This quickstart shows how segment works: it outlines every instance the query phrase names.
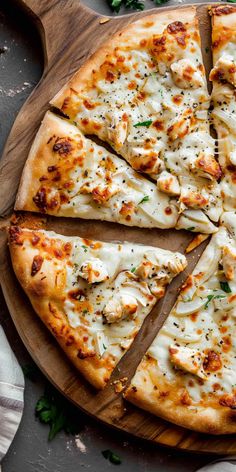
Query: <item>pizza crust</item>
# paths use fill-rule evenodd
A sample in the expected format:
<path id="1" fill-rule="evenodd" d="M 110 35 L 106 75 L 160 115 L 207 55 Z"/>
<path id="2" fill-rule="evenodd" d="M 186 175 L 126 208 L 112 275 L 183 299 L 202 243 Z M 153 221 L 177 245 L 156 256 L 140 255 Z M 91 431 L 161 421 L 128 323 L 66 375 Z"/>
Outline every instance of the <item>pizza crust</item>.
<path id="1" fill-rule="evenodd" d="M 140 372 L 137 372 L 135 386 L 129 386 L 123 397 L 138 407 L 141 408 L 175 424 L 200 433 L 204 433 L 217 435 L 226 434 L 231 434 L 236 433 L 236 411 L 221 407 L 221 409 L 216 409 L 212 407 L 202 408 L 199 407 L 191 410 L 183 406 L 174 404 L 173 402 L 162 396 L 161 392 L 153 390 L 153 385 L 151 385 L 149 390 L 149 381 L 145 375 L 145 383 L 144 381 L 144 374 Z"/>
<path id="2" fill-rule="evenodd" d="M 176 10 L 159 13 L 145 16 L 139 20 L 133 23 L 128 25 L 123 29 L 107 40 L 107 42 L 96 51 L 90 58 L 73 76 L 49 103 L 61 110 L 63 106 L 64 101 L 68 95 L 69 89 L 72 89 L 79 93 L 87 86 L 91 79 L 91 70 L 99 68 L 106 58 L 106 56 L 112 54 L 115 48 L 123 45 L 127 45 L 131 48 L 133 44 L 137 44 L 139 37 L 140 41 L 145 37 L 151 36 L 155 33 L 161 34 L 168 24 L 173 21 L 176 21 Z M 181 21 L 193 24 L 197 22 L 196 15 L 196 6 L 190 6 L 185 8 L 181 9 Z"/>

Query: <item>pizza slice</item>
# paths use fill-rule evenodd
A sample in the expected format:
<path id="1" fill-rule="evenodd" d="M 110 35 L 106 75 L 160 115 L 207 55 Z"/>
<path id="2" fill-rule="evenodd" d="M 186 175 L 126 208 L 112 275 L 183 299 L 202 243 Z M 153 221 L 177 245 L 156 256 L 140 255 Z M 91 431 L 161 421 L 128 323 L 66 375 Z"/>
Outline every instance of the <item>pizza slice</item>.
<path id="1" fill-rule="evenodd" d="M 53 99 L 51 103 L 77 124 L 85 134 L 95 135 L 112 146 L 116 152 L 125 158 L 134 169 L 148 174 L 157 181 L 158 189 L 170 196 L 175 196 L 179 201 L 180 220 L 179 227 L 188 227 L 194 226 L 191 222 L 191 212 L 196 209 L 201 217 L 217 222 L 222 211 L 219 187 L 217 181 L 222 173 L 220 167 L 214 156 L 214 141 L 210 135 L 208 117 L 209 98 L 202 57 L 198 24 L 195 7 L 187 7 L 181 10 L 181 21 L 176 21 L 176 11 L 169 11 L 144 17 L 120 31 L 92 56 Z"/>
<path id="2" fill-rule="evenodd" d="M 50 112 L 47 112 L 33 144 L 23 172 L 15 206 L 15 210 L 22 210 L 46 213 L 57 216 L 76 217 L 88 219 L 97 219 L 121 223 L 125 225 L 152 228 L 185 228 L 204 233 L 210 233 L 218 230 L 206 216 L 197 210 L 189 211 L 183 224 L 184 213 L 181 217 L 183 222 L 179 223 L 179 205 L 176 197 L 167 194 L 157 189 L 156 185 L 132 169 L 124 160 L 109 152 L 103 147 L 86 138 L 75 125 Z"/>
<path id="3" fill-rule="evenodd" d="M 90 383 L 97 388 L 104 388 L 114 368 L 131 344 L 143 322 L 157 301 L 164 295 L 167 284 L 186 267 L 186 258 L 181 254 L 153 247 L 128 243 L 106 243 L 74 237 L 68 237 L 43 230 L 32 230 L 13 225 L 9 231 L 9 245 L 13 267 L 17 278 L 28 296 L 35 311 L 60 344 L 69 358 Z"/>
<path id="4" fill-rule="evenodd" d="M 219 161 L 224 174 L 221 183 L 221 191 L 224 210 L 231 211 L 236 209 L 236 103 L 235 99 L 236 95 L 236 7 L 232 5 L 221 5 L 211 8 L 212 20 L 212 30 L 213 68 L 209 77 L 213 84 L 212 98 L 213 106 L 212 116 L 218 139 L 218 147 Z"/>
<path id="5" fill-rule="evenodd" d="M 184 285 L 177 300 L 166 321 L 141 362 L 125 395 L 126 399 L 140 407 L 174 423 L 197 431 L 214 434 L 236 433 L 236 346 L 235 342 L 236 324 L 236 216 L 234 212 L 228 212 L 222 216 L 222 225 L 205 250 L 193 272 Z"/>

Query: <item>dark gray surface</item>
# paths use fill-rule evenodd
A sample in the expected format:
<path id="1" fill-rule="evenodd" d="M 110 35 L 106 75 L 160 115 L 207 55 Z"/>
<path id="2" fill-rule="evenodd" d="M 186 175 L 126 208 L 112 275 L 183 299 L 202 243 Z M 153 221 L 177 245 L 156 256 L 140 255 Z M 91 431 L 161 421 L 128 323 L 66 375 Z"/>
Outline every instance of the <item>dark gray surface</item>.
<path id="1" fill-rule="evenodd" d="M 189 454 L 184 454 L 159 447 L 114 431 L 103 425 L 86 417 L 85 425 L 79 436 L 87 451 L 83 453 L 76 444 L 75 438 L 61 433 L 49 444 L 47 440 L 48 428 L 35 419 L 34 412 L 35 403 L 44 390 L 45 380 L 40 373 L 37 382 L 33 383 L 26 379 L 25 402 L 25 408 L 22 422 L 11 447 L 2 465 L 2 472 L 76 472 L 88 469 L 92 472 L 103 472 L 110 471 L 117 467 L 120 472 L 154 472 L 187 471 L 192 472 L 202 465 L 208 462 L 212 457 Z M 0 152 L 3 146 L 18 111 L 39 79 L 42 69 L 42 54 L 38 35 L 27 19 L 17 11 L 13 9 L 10 0 L 0 0 L 0 48 L 6 47 L 6 52 L 0 55 Z M 1 294 L 0 295 L 0 321 L 3 325 L 10 342 L 22 366 L 29 362 L 29 357 L 19 337 L 16 332 Z M 105 449 L 111 449 L 119 454 L 122 459 L 122 464 L 118 466 L 113 465 L 104 459 L 100 452 Z M 110 14 L 104 0 L 86 0 L 86 4 L 105 14 Z M 153 4 L 147 0 L 145 5 L 150 8 Z"/>

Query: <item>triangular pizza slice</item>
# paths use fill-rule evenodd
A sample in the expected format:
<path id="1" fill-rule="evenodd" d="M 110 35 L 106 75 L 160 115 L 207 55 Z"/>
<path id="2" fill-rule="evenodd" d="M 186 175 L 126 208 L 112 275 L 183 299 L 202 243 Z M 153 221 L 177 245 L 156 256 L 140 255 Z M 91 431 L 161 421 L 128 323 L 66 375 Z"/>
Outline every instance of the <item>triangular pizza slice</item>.
<path id="1" fill-rule="evenodd" d="M 192 210 L 198 210 L 200 219 L 206 215 L 213 221 L 217 222 L 222 211 L 219 189 L 217 182 L 221 174 L 220 166 L 214 157 L 214 141 L 210 135 L 208 117 L 209 98 L 202 57 L 196 8 L 192 6 L 181 9 L 181 21 L 176 21 L 176 11 L 168 11 L 145 17 L 130 25 L 113 37 L 91 57 L 54 98 L 51 103 L 77 124 L 84 133 L 95 135 L 112 146 L 116 152 L 124 157 L 135 170 L 148 173 L 157 183 L 158 189 L 170 196 L 175 196 L 179 201 L 179 211 L 184 216 L 179 218 L 179 227 L 194 226 L 191 222 Z"/>
<path id="2" fill-rule="evenodd" d="M 224 210 L 231 211 L 236 209 L 236 7 L 232 5 L 220 5 L 211 8 L 212 20 L 212 32 L 213 68 L 209 77 L 213 84 L 213 90 L 212 94 L 213 108 L 212 115 L 214 126 L 216 130 L 218 138 L 218 147 L 219 161 L 224 174 L 221 183 L 221 192 Z"/>
<path id="3" fill-rule="evenodd" d="M 121 223 L 125 225 L 152 228 L 183 228 L 208 233 L 218 230 L 203 213 L 196 210 L 191 210 L 183 225 L 183 216 L 179 216 L 179 205 L 176 197 L 170 196 L 158 190 L 155 184 L 135 171 L 122 159 L 111 153 L 104 147 L 97 144 L 84 136 L 75 125 L 50 112 L 47 112 L 33 144 L 23 172 L 15 206 L 15 210 L 37 211 L 57 216 L 76 217 L 88 219 L 97 219 Z M 182 224 L 178 223 L 182 218 Z"/>
<path id="4" fill-rule="evenodd" d="M 74 237 L 68 237 L 43 230 L 34 230 L 13 226 L 9 229 L 9 244 L 13 268 L 20 283 L 28 296 L 35 311 L 55 337 L 73 363 L 92 385 L 98 388 L 104 388 L 115 366 L 129 347 L 140 328 L 145 318 L 150 312 L 156 302 L 164 295 L 167 284 L 186 267 L 186 258 L 181 254 L 149 246 L 126 243 L 106 243 Z"/>
<path id="5" fill-rule="evenodd" d="M 125 395 L 127 399 L 140 407 L 179 425 L 201 432 L 215 434 L 236 433 L 236 346 L 235 342 L 236 324 L 236 214 L 230 212 L 223 215 L 220 229 L 212 238 L 194 270 L 185 283 L 175 304 L 166 321 L 141 362 Z"/>

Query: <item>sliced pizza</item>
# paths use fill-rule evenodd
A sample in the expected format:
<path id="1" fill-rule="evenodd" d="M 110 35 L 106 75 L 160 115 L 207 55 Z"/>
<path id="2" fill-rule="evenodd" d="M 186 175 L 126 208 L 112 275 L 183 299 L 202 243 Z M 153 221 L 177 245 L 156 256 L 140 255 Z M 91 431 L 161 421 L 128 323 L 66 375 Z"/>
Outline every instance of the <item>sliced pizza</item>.
<path id="1" fill-rule="evenodd" d="M 224 210 L 231 211 L 236 209 L 236 7 L 232 5 L 220 5 L 211 8 L 212 20 L 212 32 L 213 68 L 209 77 L 213 84 L 212 100 L 213 106 L 212 116 L 218 139 L 218 146 L 219 160 L 223 173 L 223 177 L 221 183 L 221 192 Z"/>
<path id="2" fill-rule="evenodd" d="M 185 214 L 179 215 L 179 204 L 176 197 L 167 194 L 157 189 L 156 185 L 132 169 L 124 160 L 109 152 L 103 147 L 86 138 L 76 126 L 54 114 L 47 112 L 33 144 L 24 169 L 14 209 L 46 213 L 57 216 L 76 217 L 88 219 L 97 219 L 121 223 L 125 225 L 152 228 L 183 228 L 204 233 L 211 233 L 217 230 L 205 214 L 197 210 L 189 210 Z"/>
<path id="3" fill-rule="evenodd" d="M 179 227 L 186 227 L 186 219 L 191 219 L 191 210 L 197 210 L 202 218 L 206 215 L 213 221 L 218 221 L 222 208 L 219 189 L 217 182 L 221 174 L 220 166 L 214 157 L 214 142 L 209 132 L 208 113 L 209 99 L 201 51 L 199 31 L 195 7 L 187 7 L 181 10 L 181 21 L 176 21 L 176 11 L 170 11 L 141 18 L 118 33 L 93 55 L 55 97 L 51 103 L 77 124 L 84 133 L 95 135 L 112 146 L 114 150 L 125 158 L 135 170 L 147 173 L 156 180 L 158 189 L 170 196 L 175 196 L 179 201 L 179 210 L 184 216 L 179 221 Z M 187 226 L 195 226 L 189 222 Z"/>
<path id="4" fill-rule="evenodd" d="M 107 243 L 74 237 L 68 237 L 43 230 L 32 230 L 13 225 L 9 231 L 9 245 L 13 267 L 17 278 L 28 296 L 35 311 L 57 340 L 73 363 L 92 385 L 98 388 L 104 388 L 115 366 L 129 347 L 140 328 L 145 318 L 150 312 L 156 302 L 164 295 L 167 284 L 186 267 L 186 258 L 181 254 L 153 247 L 128 243 L 121 244 Z"/>
<path id="5" fill-rule="evenodd" d="M 177 300 L 166 321 L 141 362 L 132 381 L 125 395 L 128 400 L 140 407 L 179 425 L 201 432 L 215 434 L 236 433 L 236 345 L 235 341 L 236 325 L 236 216 L 234 212 L 228 212 L 222 216 L 222 225 L 205 250 L 193 272 L 184 285 Z"/>

